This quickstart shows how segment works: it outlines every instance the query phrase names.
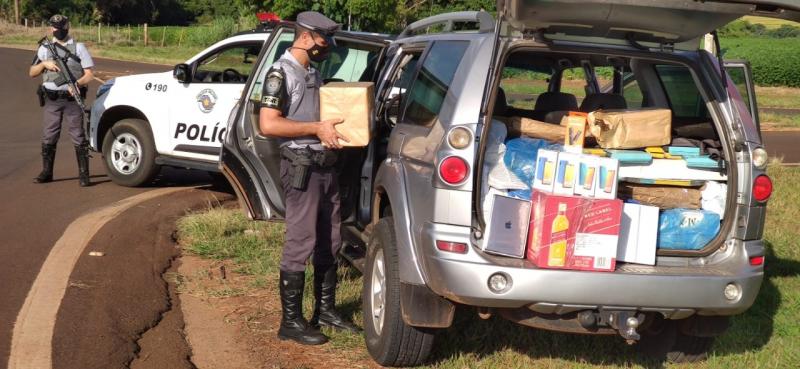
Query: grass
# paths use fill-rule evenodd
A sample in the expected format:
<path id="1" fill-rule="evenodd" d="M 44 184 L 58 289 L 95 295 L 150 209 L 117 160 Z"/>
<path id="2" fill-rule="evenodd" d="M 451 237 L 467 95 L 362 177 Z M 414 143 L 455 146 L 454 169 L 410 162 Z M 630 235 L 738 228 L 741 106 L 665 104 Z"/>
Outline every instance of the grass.
<path id="1" fill-rule="evenodd" d="M 252 28 L 251 25 L 238 25 L 230 20 L 224 19 L 206 26 L 178 27 L 174 26 L 162 27 L 149 27 L 148 32 L 148 47 L 143 44 L 143 27 L 101 27 L 99 40 L 96 26 L 86 26 L 76 25 L 72 27 L 71 34 L 77 41 L 85 43 L 93 56 L 129 61 L 171 65 L 183 62 L 210 45 L 241 29 Z M 26 27 L 13 25 L 0 21 L 0 44 L 18 46 L 34 49 L 38 40 L 49 32 L 48 27 Z"/>
<path id="2" fill-rule="evenodd" d="M 762 123 L 771 127 L 776 128 L 800 128 L 800 114 L 796 115 L 777 114 L 760 111 L 759 114 Z"/>
<path id="3" fill-rule="evenodd" d="M 800 234 L 797 222 L 800 217 L 800 169 L 771 164 L 769 172 L 774 181 L 775 191 L 770 201 L 764 238 L 767 245 L 766 277 L 754 306 L 745 313 L 734 317 L 730 330 L 716 341 L 708 361 L 692 365 L 666 365 L 667 368 L 795 368 L 800 366 L 800 251 L 797 245 Z M 496 317 L 480 321 L 473 309 L 458 307 L 454 325 L 438 335 L 429 368 L 442 369 L 481 368 L 658 368 L 662 365 L 639 357 L 634 348 L 627 345 L 618 337 L 600 337 L 563 334 L 525 328 Z M 187 250 L 207 258 L 233 260 L 239 271 L 256 276 L 252 289 L 274 286 L 277 276 L 284 228 L 282 224 L 248 221 L 239 210 L 213 209 L 183 218 L 178 225 L 181 242 Z M 341 282 L 337 298 L 339 307 L 358 324 L 362 323 L 360 305 L 361 275 L 347 267 L 339 269 Z M 328 345 L 331 353 L 363 359 L 367 358 L 362 335 L 325 331 L 333 338 Z M 304 304 L 307 316 L 311 313 L 312 301 L 308 293 Z M 311 273 L 307 273 L 307 291 L 310 291 Z"/>

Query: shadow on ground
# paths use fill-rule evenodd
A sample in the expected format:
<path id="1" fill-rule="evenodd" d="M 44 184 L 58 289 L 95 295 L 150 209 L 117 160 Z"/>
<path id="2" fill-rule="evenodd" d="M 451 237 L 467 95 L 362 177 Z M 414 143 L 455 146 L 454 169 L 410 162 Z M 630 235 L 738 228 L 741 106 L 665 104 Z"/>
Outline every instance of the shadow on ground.
<path id="1" fill-rule="evenodd" d="M 543 358 L 561 359 L 585 364 L 630 366 L 637 365 L 647 368 L 663 368 L 665 363 L 640 355 L 635 347 L 627 345 L 620 336 L 599 336 L 577 335 L 533 329 L 515 324 L 496 316 L 482 321 L 473 308 L 459 306 L 452 327 L 438 333 L 430 363 L 442 363 L 465 355 L 480 359 L 508 350 L 536 359 Z M 774 330 L 774 320 L 782 301 L 780 292 L 774 283 L 773 278 L 800 276 L 800 262 L 784 259 L 777 259 L 767 242 L 766 277 L 754 305 L 746 313 L 733 317 L 729 330 L 715 342 L 710 354 L 716 356 L 724 356 L 760 350 L 769 342 Z"/>

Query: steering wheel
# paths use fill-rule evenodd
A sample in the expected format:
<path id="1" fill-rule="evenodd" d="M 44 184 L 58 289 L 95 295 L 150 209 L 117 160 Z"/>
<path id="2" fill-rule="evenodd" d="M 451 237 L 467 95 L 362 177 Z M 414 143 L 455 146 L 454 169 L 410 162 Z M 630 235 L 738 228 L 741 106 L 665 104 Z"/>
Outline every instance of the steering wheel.
<path id="1" fill-rule="evenodd" d="M 239 82 L 242 80 L 242 76 L 239 72 L 232 68 L 228 68 L 222 71 L 222 82 Z"/>

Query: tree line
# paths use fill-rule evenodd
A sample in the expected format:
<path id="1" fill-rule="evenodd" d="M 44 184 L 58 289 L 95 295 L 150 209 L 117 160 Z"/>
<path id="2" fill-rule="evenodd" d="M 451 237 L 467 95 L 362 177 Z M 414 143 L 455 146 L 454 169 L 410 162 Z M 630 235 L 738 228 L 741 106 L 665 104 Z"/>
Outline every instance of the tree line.
<path id="1" fill-rule="evenodd" d="M 96 1 L 82 0 L 0 0 L 0 17 L 14 23 L 17 10 L 21 19 L 45 20 L 55 13 L 67 15 L 74 22 L 82 24 L 135 24 L 148 23 L 152 25 L 185 25 L 209 22 L 222 17 L 237 20 L 254 17 L 257 12 L 263 11 L 275 13 L 284 19 L 293 19 L 300 12 L 307 10 L 317 10 L 353 30 L 380 32 L 396 32 L 415 20 L 447 11 L 480 10 L 494 11 L 496 0 L 261 0 L 100 0 Z"/>

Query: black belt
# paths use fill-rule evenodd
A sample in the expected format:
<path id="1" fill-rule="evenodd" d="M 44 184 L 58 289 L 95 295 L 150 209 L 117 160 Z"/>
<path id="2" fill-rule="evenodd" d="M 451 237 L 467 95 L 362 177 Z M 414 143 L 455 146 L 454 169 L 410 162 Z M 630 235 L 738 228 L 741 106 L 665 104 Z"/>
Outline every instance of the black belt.
<path id="1" fill-rule="evenodd" d="M 51 100 L 65 99 L 69 101 L 73 101 L 76 99 L 66 90 L 51 90 L 43 88 L 45 95 Z M 86 97 L 87 87 L 80 87 L 80 92 L 82 97 L 84 98 Z"/>
<path id="2" fill-rule="evenodd" d="M 70 101 L 74 100 L 74 97 L 68 92 L 70 91 L 62 90 L 52 90 L 44 89 L 45 93 L 47 97 L 51 100 L 65 99 Z"/>
<path id="3" fill-rule="evenodd" d="M 338 154 L 336 151 L 328 150 L 318 151 L 320 150 L 314 150 L 307 147 L 303 148 L 292 148 L 287 146 L 281 147 L 281 156 L 294 163 L 303 162 L 309 162 L 323 168 L 332 166 L 336 164 L 338 158 Z"/>

